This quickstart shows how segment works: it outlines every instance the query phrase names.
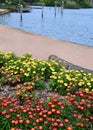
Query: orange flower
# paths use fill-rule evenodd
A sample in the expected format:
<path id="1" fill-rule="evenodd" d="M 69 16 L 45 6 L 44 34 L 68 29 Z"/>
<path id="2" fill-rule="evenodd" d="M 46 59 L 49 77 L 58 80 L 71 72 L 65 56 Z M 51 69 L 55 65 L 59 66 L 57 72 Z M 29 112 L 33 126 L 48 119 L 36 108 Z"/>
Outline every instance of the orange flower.
<path id="1" fill-rule="evenodd" d="M 32 89 L 32 86 L 27 86 L 28 91 L 29 90 Z"/>
<path id="2" fill-rule="evenodd" d="M 15 130 L 15 128 L 11 128 L 10 130 Z"/>
<path id="3" fill-rule="evenodd" d="M 17 84 L 17 87 L 18 89 L 22 87 L 21 86 L 20 84 Z"/>
<path id="4" fill-rule="evenodd" d="M 36 81 L 40 80 L 39 79 L 38 75 L 37 77 L 36 75 Z"/>

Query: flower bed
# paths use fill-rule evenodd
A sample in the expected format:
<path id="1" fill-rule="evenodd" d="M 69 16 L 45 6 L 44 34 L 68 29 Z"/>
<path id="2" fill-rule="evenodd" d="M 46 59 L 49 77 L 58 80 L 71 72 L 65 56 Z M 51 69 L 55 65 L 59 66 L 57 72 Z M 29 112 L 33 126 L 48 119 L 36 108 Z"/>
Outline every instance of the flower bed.
<path id="1" fill-rule="evenodd" d="M 34 59 L 30 53 L 29 55 L 29 53 L 19 57 L 14 54 L 13 52 L 9 52 L 6 54 L 2 52 L 0 52 L 0 83 L 1 88 L 8 85 L 11 88 L 15 87 L 14 88 L 14 93 L 16 93 L 11 96 L 12 95 L 2 96 L 0 98 L 0 130 L 55 130 L 88 130 L 92 130 L 93 128 L 93 75 L 90 73 L 86 74 L 83 70 L 66 70 L 65 67 L 59 64 L 60 61 L 57 62 L 53 60 L 48 61 L 44 61 L 40 59 Z M 43 98 L 41 98 L 42 96 L 41 90 L 42 92 L 43 90 Z M 48 93 L 50 92 L 51 94 Z"/>
<path id="2" fill-rule="evenodd" d="M 49 97 L 48 97 L 47 101 L 44 101 L 40 99 L 36 98 L 32 95 L 30 93 L 30 97 L 24 98 L 26 99 L 21 99 L 21 101 L 19 104 L 19 100 L 15 98 L 11 97 L 4 97 L 0 98 L 0 127 L 3 130 L 46 130 L 50 129 L 51 130 L 60 130 L 64 129 L 69 130 L 81 130 L 79 129 L 88 130 L 93 129 L 93 94 L 92 92 L 88 92 L 78 91 L 79 92 L 75 92 L 75 94 L 68 96 L 62 96 L 59 100 L 57 96 Z"/>

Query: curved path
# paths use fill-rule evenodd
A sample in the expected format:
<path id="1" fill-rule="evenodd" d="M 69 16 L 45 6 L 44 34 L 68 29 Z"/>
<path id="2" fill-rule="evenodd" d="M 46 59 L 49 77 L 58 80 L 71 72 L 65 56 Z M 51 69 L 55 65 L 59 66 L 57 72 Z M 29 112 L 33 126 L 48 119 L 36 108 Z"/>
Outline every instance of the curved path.
<path id="1" fill-rule="evenodd" d="M 12 51 L 17 54 L 20 55 L 24 54 L 25 53 L 31 52 L 33 57 L 36 58 L 47 60 L 50 55 L 55 55 L 71 63 L 88 69 L 93 70 L 93 47 L 90 47 L 82 45 L 71 43 L 54 39 L 46 37 L 39 35 L 34 34 L 25 32 L 20 30 L 15 29 L 1 25 L 0 26 L 0 50 L 5 52 Z"/>

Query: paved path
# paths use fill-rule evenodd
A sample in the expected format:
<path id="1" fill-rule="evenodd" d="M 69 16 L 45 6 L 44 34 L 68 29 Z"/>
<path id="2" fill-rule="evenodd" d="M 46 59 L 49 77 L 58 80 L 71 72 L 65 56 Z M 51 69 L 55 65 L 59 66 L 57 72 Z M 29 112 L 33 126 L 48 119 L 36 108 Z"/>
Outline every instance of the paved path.
<path id="1" fill-rule="evenodd" d="M 92 70 L 93 70 L 93 47 L 90 47 L 76 44 L 63 41 L 60 41 L 55 39 L 49 38 L 42 36 L 30 33 L 29 33 L 19 30 L 11 28 L 1 25 L 0 26 L 0 50 L 5 51 L 3 52 L 14 51 L 16 54 L 21 55 L 25 53 L 30 52 L 31 52 L 33 57 L 41 59 L 47 60 L 50 55 L 55 55 L 59 57 L 76 65 L 78 65 L 84 68 L 86 68 Z"/>

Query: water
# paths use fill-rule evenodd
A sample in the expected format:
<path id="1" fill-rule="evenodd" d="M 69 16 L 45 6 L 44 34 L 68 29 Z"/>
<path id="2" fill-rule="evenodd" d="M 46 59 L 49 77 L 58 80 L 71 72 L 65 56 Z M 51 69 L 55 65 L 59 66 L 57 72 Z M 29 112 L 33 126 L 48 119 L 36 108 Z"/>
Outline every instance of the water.
<path id="1" fill-rule="evenodd" d="M 56 15 L 55 12 L 55 7 L 44 7 L 44 11 L 43 16 L 42 18 L 42 9 L 41 7 L 35 8 L 31 7 L 31 12 L 29 13 L 23 13 L 22 17 L 22 21 L 20 18 L 20 13 L 11 13 L 0 16 L 0 24 L 6 25 L 11 27 L 16 28 L 27 31 L 28 32 L 32 32 L 38 34 L 39 34 L 57 39 L 67 41 L 73 42 L 79 44 L 87 45 L 89 46 L 93 46 L 93 9 L 64 9 L 62 14 L 61 8 L 56 8 Z"/>

